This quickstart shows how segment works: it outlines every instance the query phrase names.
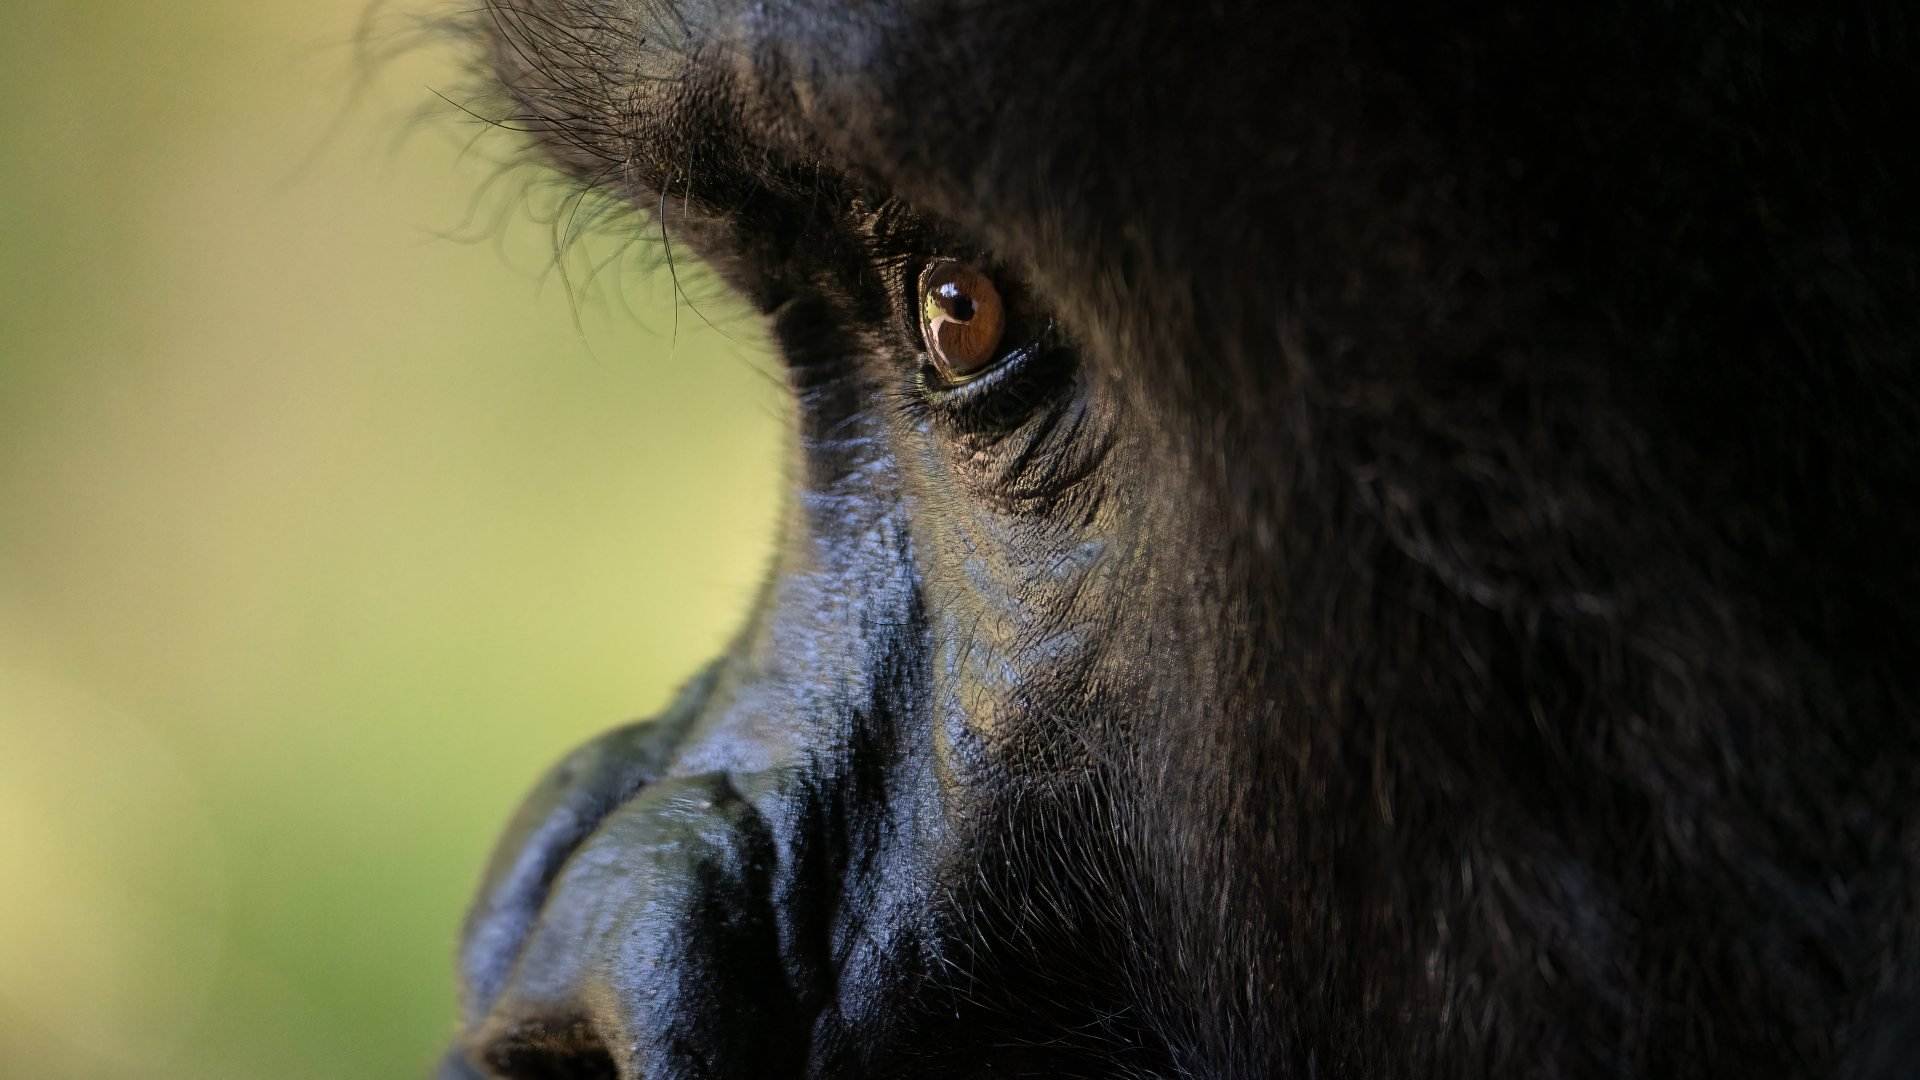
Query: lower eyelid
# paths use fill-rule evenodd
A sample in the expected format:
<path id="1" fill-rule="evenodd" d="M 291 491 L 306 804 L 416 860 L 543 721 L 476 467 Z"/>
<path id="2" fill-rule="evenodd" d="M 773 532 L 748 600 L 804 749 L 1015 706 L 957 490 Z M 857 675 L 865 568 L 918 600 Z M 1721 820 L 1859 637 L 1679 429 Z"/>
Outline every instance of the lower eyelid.
<path id="1" fill-rule="evenodd" d="M 1053 329 L 1051 323 L 1043 333 L 1027 344 L 1013 349 L 976 377 L 957 384 L 940 384 L 931 364 L 923 365 L 918 378 L 920 392 L 934 402 L 962 407 L 969 403 L 978 401 L 1014 379 L 1035 362 L 1044 362 L 1049 354 L 1058 351 L 1058 343 L 1053 340 Z"/>

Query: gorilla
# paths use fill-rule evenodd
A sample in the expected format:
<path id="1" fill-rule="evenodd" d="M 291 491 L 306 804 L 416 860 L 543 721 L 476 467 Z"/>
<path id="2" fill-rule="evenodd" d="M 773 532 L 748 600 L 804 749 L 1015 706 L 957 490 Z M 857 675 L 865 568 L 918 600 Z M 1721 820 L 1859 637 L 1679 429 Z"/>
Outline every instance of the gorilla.
<path id="1" fill-rule="evenodd" d="M 1904 1077 L 1920 1075 L 1920 368 L 1920 96 L 1913 11 L 1894 0 L 1395 4 L 1228 0 L 488 0 L 466 25 L 507 126 L 574 186 L 623 201 L 678 251 L 695 253 L 766 321 L 791 387 L 794 434 L 777 560 L 738 639 L 656 719 L 610 732 L 568 756 L 531 793 L 486 872 L 459 951 L 464 1015 L 444 1078 L 988 1078 Z"/>

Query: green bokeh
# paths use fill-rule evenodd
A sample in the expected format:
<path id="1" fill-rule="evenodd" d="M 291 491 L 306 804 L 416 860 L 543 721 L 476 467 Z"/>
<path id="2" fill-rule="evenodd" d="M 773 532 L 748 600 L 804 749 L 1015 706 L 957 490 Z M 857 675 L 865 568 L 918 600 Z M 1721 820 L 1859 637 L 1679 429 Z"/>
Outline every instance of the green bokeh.
<path id="1" fill-rule="evenodd" d="M 451 952 L 460 911 L 495 830 L 541 767 L 592 731 L 656 705 L 738 622 L 767 553 L 783 435 L 782 402 L 750 323 L 707 296 L 692 309 L 648 262 L 657 251 L 607 242 L 574 250 L 567 280 L 550 273 L 551 234 L 514 205 L 515 184 L 468 210 L 507 148 L 432 95 L 459 86 L 449 51 L 407 53 L 352 95 L 363 64 L 351 42 L 367 0 L 291 4 L 26 1 L 0 16 L 0 1072 L 10 1077 L 418 1077 L 452 1026 Z M 381 21 L 375 43 L 401 40 L 404 11 Z"/>

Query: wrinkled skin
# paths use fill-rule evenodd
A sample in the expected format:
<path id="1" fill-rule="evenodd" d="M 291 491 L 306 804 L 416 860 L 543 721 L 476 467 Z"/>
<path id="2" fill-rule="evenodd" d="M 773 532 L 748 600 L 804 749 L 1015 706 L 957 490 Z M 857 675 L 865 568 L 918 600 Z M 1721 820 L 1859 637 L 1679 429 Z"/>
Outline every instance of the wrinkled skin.
<path id="1" fill-rule="evenodd" d="M 466 1018 L 444 1076 L 676 1078 L 1910 1076 L 1920 1058 L 1916 700 L 1916 251 L 1912 24 L 1896 4 L 1335 5 L 959 0 L 494 0 L 476 26 L 511 125 L 578 181 L 628 200 L 765 314 L 792 378 L 796 434 L 779 558 L 750 625 L 665 717 L 603 736 L 551 771 L 518 815 L 485 879 L 460 953 Z M 917 268 L 943 256 L 989 268 L 1048 344 L 956 391 L 930 383 L 912 319 Z"/>

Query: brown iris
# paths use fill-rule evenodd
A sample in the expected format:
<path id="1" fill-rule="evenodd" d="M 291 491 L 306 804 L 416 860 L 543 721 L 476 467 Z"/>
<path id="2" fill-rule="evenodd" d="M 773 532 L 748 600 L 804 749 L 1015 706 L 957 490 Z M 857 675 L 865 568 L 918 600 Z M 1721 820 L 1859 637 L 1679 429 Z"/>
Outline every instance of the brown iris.
<path id="1" fill-rule="evenodd" d="M 1005 313 L 1002 298 L 990 279 L 978 270 L 958 261 L 942 260 L 929 265 L 920 280 L 920 329 L 937 372 L 949 383 L 963 382 L 983 373 L 997 357 L 1005 326 Z"/>

